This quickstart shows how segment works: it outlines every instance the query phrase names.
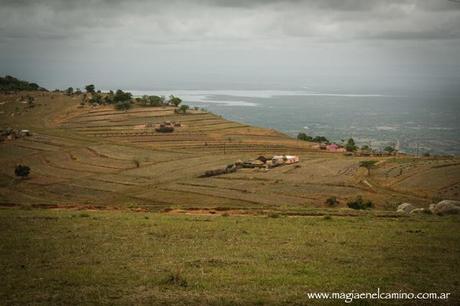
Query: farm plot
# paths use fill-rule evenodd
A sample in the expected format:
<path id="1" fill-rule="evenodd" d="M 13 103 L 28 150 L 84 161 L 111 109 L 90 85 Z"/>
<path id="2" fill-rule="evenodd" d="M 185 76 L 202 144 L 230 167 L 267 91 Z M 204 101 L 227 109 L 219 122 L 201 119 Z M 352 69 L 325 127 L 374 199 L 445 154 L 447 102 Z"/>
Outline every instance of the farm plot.
<path id="1" fill-rule="evenodd" d="M 161 188 L 164 190 L 168 190 L 174 192 L 185 192 L 193 194 L 212 196 L 236 201 L 245 202 L 264 208 L 270 207 L 275 208 L 280 205 L 285 204 L 292 206 L 303 206 L 308 203 L 305 199 L 293 196 L 276 194 L 268 190 L 258 190 L 254 192 L 239 190 L 235 188 L 230 188 L 232 189 L 221 187 L 217 188 L 213 188 L 197 185 L 179 184 Z"/>
<path id="2" fill-rule="evenodd" d="M 105 144 L 103 145 L 99 145 L 89 146 L 87 149 L 97 156 L 114 159 L 124 160 L 129 161 L 138 160 L 139 162 L 152 163 L 156 163 L 170 161 L 174 159 L 179 159 L 190 155 L 178 153 L 173 155 L 167 152 L 156 151 L 142 147 L 126 146 L 111 144 Z"/>
<path id="3" fill-rule="evenodd" d="M 161 204 L 161 208 L 181 208 L 185 209 L 202 208 L 234 208 L 245 209 L 260 208 L 260 204 L 246 201 L 242 199 L 233 198 L 212 194 L 206 194 L 206 192 L 198 192 L 200 191 L 191 192 L 185 189 L 181 189 L 180 186 L 170 187 L 165 186 L 154 188 L 146 192 L 136 194 L 135 198 L 140 198 L 153 201 Z"/>
<path id="4" fill-rule="evenodd" d="M 0 144 L 0 160 L 4 163 L 8 160 L 16 160 L 39 152 L 40 151 L 32 148 L 20 146 L 17 145 L 16 140 L 15 142 L 5 143 Z"/>

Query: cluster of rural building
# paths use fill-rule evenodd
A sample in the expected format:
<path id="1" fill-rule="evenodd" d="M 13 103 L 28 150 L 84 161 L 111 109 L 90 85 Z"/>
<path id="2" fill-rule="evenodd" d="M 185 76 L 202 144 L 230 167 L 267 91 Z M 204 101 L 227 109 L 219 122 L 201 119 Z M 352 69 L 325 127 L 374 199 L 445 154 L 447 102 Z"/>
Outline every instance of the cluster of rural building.
<path id="1" fill-rule="evenodd" d="M 10 128 L 6 128 L 4 129 L 0 129 L 0 142 L 2 142 L 6 140 L 13 140 L 26 136 L 31 136 L 31 134 L 29 130 L 25 130 L 25 129 L 22 130 Z"/>
<path id="2" fill-rule="evenodd" d="M 401 153 L 393 149 L 390 151 L 385 150 L 381 151 L 369 148 L 363 148 L 354 150 L 356 151 L 349 152 L 344 146 L 334 143 L 319 143 L 312 146 L 312 148 L 334 153 L 344 153 L 345 155 L 356 156 L 388 156 L 401 154 Z"/>
<path id="3" fill-rule="evenodd" d="M 224 168 L 215 169 L 206 171 L 201 177 L 208 177 L 235 172 L 239 169 L 244 168 L 251 168 L 270 169 L 275 167 L 297 163 L 299 162 L 299 157 L 294 155 L 276 155 L 271 157 L 260 156 L 253 160 L 248 160 L 244 161 L 240 160 L 235 161 L 235 163 L 228 165 Z"/>

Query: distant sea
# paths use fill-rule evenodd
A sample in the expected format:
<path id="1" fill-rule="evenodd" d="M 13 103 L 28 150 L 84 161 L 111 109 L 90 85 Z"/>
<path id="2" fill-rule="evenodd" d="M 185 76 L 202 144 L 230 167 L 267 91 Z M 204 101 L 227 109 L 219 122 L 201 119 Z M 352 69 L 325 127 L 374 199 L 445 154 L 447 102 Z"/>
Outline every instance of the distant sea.
<path id="1" fill-rule="evenodd" d="M 369 145 L 374 148 L 381 149 L 388 145 L 399 147 L 400 151 L 416 154 L 431 153 L 429 154 L 460 155 L 460 93 L 437 91 L 421 92 L 417 91 L 369 92 L 353 92 L 341 90 L 327 91 L 304 87 L 295 89 L 269 90 L 150 90 L 143 91 L 137 90 L 130 91 L 135 95 L 168 95 L 173 94 L 182 98 L 186 104 L 206 109 L 227 119 L 262 127 L 276 129 L 294 137 L 301 131 L 313 136 L 326 136 L 329 140 L 339 143 L 351 137 L 360 145 Z"/>

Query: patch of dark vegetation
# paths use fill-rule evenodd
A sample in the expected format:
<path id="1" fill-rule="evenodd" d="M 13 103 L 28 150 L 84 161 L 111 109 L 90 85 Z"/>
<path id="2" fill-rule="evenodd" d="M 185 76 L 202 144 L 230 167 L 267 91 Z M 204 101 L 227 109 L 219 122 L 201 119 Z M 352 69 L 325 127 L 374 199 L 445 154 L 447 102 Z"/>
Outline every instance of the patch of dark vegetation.
<path id="1" fill-rule="evenodd" d="M 177 270 L 176 272 L 172 273 L 169 274 L 162 282 L 162 284 L 167 285 L 177 286 L 185 288 L 188 287 L 188 283 L 184 276 L 182 274 L 181 270 Z"/>
<path id="2" fill-rule="evenodd" d="M 280 214 L 276 213 L 269 213 L 267 216 L 270 218 L 279 218 L 280 216 Z"/>
<path id="3" fill-rule="evenodd" d="M 328 199 L 326 199 L 325 203 L 330 206 L 337 206 L 335 205 L 339 204 L 339 202 L 335 196 L 333 196 L 329 197 Z"/>
<path id="4" fill-rule="evenodd" d="M 322 136 L 317 136 L 315 137 L 309 136 L 305 133 L 301 132 L 302 133 L 298 133 L 297 138 L 299 140 L 307 141 L 311 142 L 324 143 L 329 143 L 329 141 L 326 137 Z"/>
<path id="5" fill-rule="evenodd" d="M 30 167 L 27 167 L 29 166 L 18 164 L 15 168 L 15 174 L 17 177 L 26 178 L 30 173 Z"/>
<path id="6" fill-rule="evenodd" d="M 219 211 L 225 211 L 232 210 L 232 208 L 228 207 L 215 207 L 214 210 Z"/>
<path id="7" fill-rule="evenodd" d="M 206 268 L 213 267 L 218 268 L 227 266 L 236 265 L 241 265 L 245 263 L 244 261 L 213 258 L 209 258 L 207 259 L 199 259 L 187 262 L 185 263 L 188 265 L 192 267 L 199 268 L 208 267 Z"/>
<path id="8" fill-rule="evenodd" d="M 17 91 L 48 91 L 44 88 L 39 86 L 38 84 L 20 80 L 14 77 L 7 75 L 4 77 L 0 77 L 0 92 Z"/>
<path id="9" fill-rule="evenodd" d="M 373 208 L 373 203 L 369 200 L 362 200 L 364 199 L 360 196 L 357 197 L 357 198 L 353 200 L 348 202 L 347 205 L 350 208 L 357 210 L 363 210 Z"/>

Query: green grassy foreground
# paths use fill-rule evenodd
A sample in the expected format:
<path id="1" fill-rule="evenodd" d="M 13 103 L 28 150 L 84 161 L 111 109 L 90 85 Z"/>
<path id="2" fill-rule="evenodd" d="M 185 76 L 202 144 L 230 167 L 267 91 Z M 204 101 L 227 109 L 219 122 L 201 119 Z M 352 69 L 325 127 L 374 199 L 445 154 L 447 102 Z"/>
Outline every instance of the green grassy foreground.
<path id="1" fill-rule="evenodd" d="M 32 210 L 2 209 L 0 213 L 0 264 L 2 277 L 0 296 L 3 305 L 18 304 L 163 304 L 167 303 L 186 304 L 322 304 L 326 302 L 308 300 L 305 293 L 319 291 L 353 291 L 374 292 L 378 286 L 384 291 L 425 292 L 451 292 L 452 296 L 446 304 L 459 304 L 460 246 L 460 225 L 458 217 L 423 216 L 395 218 L 379 218 L 374 216 L 350 217 L 284 217 L 272 218 L 264 216 L 201 216 L 115 211 Z M 339 301 L 328 301 L 333 305 Z"/>

